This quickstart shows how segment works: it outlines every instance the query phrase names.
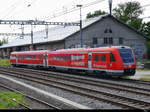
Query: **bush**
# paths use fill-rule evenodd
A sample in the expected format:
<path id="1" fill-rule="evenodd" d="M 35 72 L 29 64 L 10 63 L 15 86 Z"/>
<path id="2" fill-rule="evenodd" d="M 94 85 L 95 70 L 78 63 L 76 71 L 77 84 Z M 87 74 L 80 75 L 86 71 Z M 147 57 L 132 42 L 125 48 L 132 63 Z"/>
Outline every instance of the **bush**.
<path id="1" fill-rule="evenodd" d="M 149 60 L 150 58 L 150 41 L 148 41 L 146 45 L 147 47 L 147 54 Z"/>
<path id="2" fill-rule="evenodd" d="M 11 64 L 9 60 L 10 59 L 0 59 L 0 66 L 10 66 Z"/>

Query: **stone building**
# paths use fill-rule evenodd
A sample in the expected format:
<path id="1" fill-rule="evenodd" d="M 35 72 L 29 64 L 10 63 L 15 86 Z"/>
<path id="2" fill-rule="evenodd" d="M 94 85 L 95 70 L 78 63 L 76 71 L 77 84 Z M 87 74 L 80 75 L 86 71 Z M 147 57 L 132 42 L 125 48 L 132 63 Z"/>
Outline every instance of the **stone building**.
<path id="1" fill-rule="evenodd" d="M 145 55 L 147 50 L 146 45 L 147 38 L 142 35 L 127 25 L 121 22 L 114 17 L 109 15 L 104 15 L 106 16 L 102 16 L 86 20 L 83 21 L 83 27 L 82 31 L 83 37 L 83 47 L 91 47 L 91 48 L 95 47 L 108 46 L 115 45 L 119 46 L 122 45 L 129 46 L 133 48 L 137 57 L 142 59 L 143 55 Z M 48 37 L 46 37 L 46 33 L 43 29 L 43 31 L 34 32 L 33 45 L 34 50 L 45 50 L 45 49 L 49 50 L 53 50 L 71 48 L 76 48 L 80 47 L 80 31 L 79 26 L 58 26 L 50 28 L 49 27 L 48 33 Z M 19 37 L 15 40 L 11 42 L 0 47 L 0 53 L 1 57 L 9 57 L 10 52 L 15 51 L 23 51 L 30 50 L 31 44 L 31 37 L 26 35 L 23 39 Z"/>

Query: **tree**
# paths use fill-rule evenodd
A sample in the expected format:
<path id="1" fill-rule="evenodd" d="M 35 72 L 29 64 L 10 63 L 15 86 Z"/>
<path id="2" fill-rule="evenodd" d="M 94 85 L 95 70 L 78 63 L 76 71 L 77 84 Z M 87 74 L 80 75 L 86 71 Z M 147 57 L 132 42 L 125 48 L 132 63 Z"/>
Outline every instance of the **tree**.
<path id="1" fill-rule="evenodd" d="M 149 60 L 150 58 L 150 41 L 147 41 L 146 45 L 147 47 L 147 54 Z"/>
<path id="2" fill-rule="evenodd" d="M 150 22 L 145 23 L 145 22 L 142 24 L 141 31 L 145 36 L 150 38 Z"/>
<path id="3" fill-rule="evenodd" d="M 4 39 L 0 40 L 0 46 L 4 44 L 7 44 L 8 42 L 8 38 L 2 38 Z"/>
<path id="4" fill-rule="evenodd" d="M 127 2 L 123 4 L 119 4 L 118 7 L 119 8 L 114 8 L 113 11 L 113 15 L 119 20 L 123 22 L 136 29 L 136 30 L 140 30 L 140 29 L 142 25 L 142 19 L 139 18 L 140 15 L 143 14 L 143 10 L 139 2 L 134 1 L 132 2 Z"/>
<path id="5" fill-rule="evenodd" d="M 143 14 L 143 10 L 139 2 L 134 1 L 132 2 L 127 2 L 123 4 L 119 4 L 118 7 L 119 8 L 114 8 L 113 11 L 113 15 L 120 20 L 126 23 L 129 21 L 135 21 L 133 20 L 138 19 L 141 14 Z"/>
<path id="6" fill-rule="evenodd" d="M 129 22 L 128 23 L 129 26 L 132 27 L 138 31 L 141 32 L 142 27 L 143 25 L 142 21 L 144 20 L 140 19 L 138 19 L 138 18 L 134 20 Z"/>
<path id="7" fill-rule="evenodd" d="M 88 20 L 88 18 L 92 18 L 98 16 L 106 14 L 106 12 L 104 11 L 98 10 L 93 13 L 89 12 L 86 17 Z"/>

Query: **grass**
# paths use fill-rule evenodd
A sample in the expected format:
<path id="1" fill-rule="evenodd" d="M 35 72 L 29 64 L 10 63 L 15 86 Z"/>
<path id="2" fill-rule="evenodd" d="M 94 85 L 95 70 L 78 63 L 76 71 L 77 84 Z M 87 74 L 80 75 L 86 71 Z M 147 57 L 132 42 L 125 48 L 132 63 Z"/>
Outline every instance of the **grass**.
<path id="1" fill-rule="evenodd" d="M 138 68 L 135 70 L 140 71 L 150 71 L 150 69 L 148 68 Z"/>
<path id="2" fill-rule="evenodd" d="M 143 77 L 138 80 L 149 81 L 150 81 L 150 78 L 147 78 Z"/>
<path id="3" fill-rule="evenodd" d="M 21 94 L 13 92 L 0 92 L 0 109 L 8 109 L 15 108 L 19 106 L 18 103 L 15 103 L 17 102 L 19 102 L 25 105 L 29 106 L 24 100 L 24 96 Z M 13 98 L 16 102 L 15 102 L 12 100 Z"/>
<path id="4" fill-rule="evenodd" d="M 10 66 L 11 64 L 9 60 L 10 59 L 0 59 L 0 66 Z"/>

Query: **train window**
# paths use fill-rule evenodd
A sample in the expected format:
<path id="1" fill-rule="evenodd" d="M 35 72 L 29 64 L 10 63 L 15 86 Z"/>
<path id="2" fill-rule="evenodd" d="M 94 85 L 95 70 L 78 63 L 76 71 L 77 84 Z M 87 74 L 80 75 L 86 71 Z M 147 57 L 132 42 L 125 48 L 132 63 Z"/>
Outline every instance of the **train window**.
<path id="1" fill-rule="evenodd" d="M 106 61 L 106 55 L 101 55 L 101 59 L 103 62 Z"/>
<path id="2" fill-rule="evenodd" d="M 110 60 L 111 62 L 115 62 L 116 61 L 114 56 L 111 52 L 110 55 Z"/>
<path id="3" fill-rule="evenodd" d="M 36 56 L 33 56 L 33 59 L 36 59 Z"/>
<path id="4" fill-rule="evenodd" d="M 99 61 L 99 55 L 95 55 L 94 57 L 94 61 Z"/>
<path id="5" fill-rule="evenodd" d="M 69 56 L 71 55 L 65 55 L 64 60 L 68 61 L 68 59 L 69 61 L 71 57 Z"/>

